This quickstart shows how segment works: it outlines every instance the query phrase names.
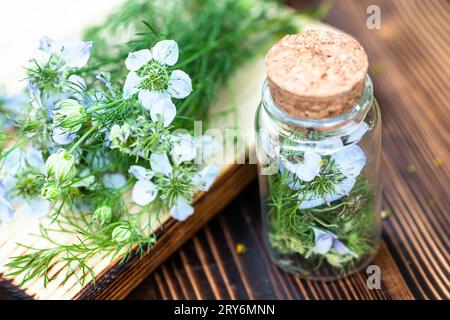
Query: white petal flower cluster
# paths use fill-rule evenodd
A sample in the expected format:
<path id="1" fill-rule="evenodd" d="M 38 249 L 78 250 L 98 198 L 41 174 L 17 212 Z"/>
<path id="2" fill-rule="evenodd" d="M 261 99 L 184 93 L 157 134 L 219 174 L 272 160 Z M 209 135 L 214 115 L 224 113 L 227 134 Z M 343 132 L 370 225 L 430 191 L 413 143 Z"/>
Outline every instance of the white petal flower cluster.
<path id="1" fill-rule="evenodd" d="M 174 133 L 172 124 L 177 114 L 175 105 L 179 99 L 184 99 L 193 91 L 190 77 L 183 71 L 175 68 L 179 55 L 178 44 L 172 40 L 159 41 L 152 48 L 130 52 L 124 63 L 128 71 L 123 87 L 119 82 L 113 83 L 109 73 L 96 70 L 96 77 L 90 72 L 83 71 L 90 57 L 92 42 L 60 42 L 43 38 L 29 74 L 30 111 L 25 117 L 30 120 L 27 124 L 42 153 L 30 147 L 7 150 L 7 157 L 1 154 L 0 219 L 11 218 L 15 210 L 15 199 L 10 196 L 18 190 L 24 194 L 32 193 L 44 204 L 71 204 L 78 202 L 92 212 L 93 225 L 105 226 L 114 220 L 121 224 L 112 231 L 112 239 L 117 242 L 126 242 L 137 233 L 131 226 L 132 215 L 127 217 L 126 200 L 121 197 L 131 188 L 131 200 L 143 210 L 168 210 L 173 218 L 182 221 L 194 213 L 192 199 L 196 192 L 209 190 L 219 172 L 219 166 L 205 166 L 192 161 L 198 157 L 202 160 L 215 152 L 213 146 L 214 139 L 206 136 L 200 137 L 205 148 L 201 151 L 189 131 Z M 85 79 L 96 80 L 88 85 L 80 75 L 89 75 Z M 39 205 L 33 197 L 33 205 Z"/>
<path id="2" fill-rule="evenodd" d="M 196 157 L 195 145 L 192 145 L 193 140 L 191 136 L 187 135 L 182 135 L 176 143 L 171 153 L 171 161 L 167 154 L 152 153 L 150 157 L 150 167 L 149 169 L 136 165 L 130 166 L 129 173 L 137 179 L 132 191 L 132 200 L 140 206 L 146 206 L 153 202 L 157 197 L 159 193 L 165 193 L 154 180 L 159 181 L 158 176 L 162 176 L 166 179 L 173 181 L 178 178 L 174 175 L 175 167 L 179 170 L 179 165 L 183 162 L 192 160 Z M 219 173 L 219 167 L 215 165 L 207 165 L 190 177 L 190 186 L 198 190 L 207 191 L 211 186 Z M 182 196 L 178 196 L 173 205 L 169 208 L 171 216 L 180 221 L 184 221 L 194 212 L 194 208 L 190 205 L 191 199 L 187 199 Z"/>

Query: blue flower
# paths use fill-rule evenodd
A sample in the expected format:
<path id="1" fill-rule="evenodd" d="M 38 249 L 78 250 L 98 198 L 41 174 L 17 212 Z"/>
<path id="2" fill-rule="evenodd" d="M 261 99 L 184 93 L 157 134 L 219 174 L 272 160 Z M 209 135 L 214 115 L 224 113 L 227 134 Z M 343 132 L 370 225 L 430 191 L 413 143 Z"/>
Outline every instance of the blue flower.
<path id="1" fill-rule="evenodd" d="M 316 228 L 313 228 L 315 241 L 315 245 L 312 251 L 314 254 L 324 255 L 328 253 L 333 249 L 338 255 L 343 256 L 345 255 L 358 256 L 341 242 L 336 235 L 328 231 Z"/>
<path id="2" fill-rule="evenodd" d="M 14 211 L 11 205 L 7 199 L 6 198 L 6 188 L 0 181 L 0 222 L 2 221 L 6 221 L 11 220 L 14 214 Z"/>
<path id="3" fill-rule="evenodd" d="M 64 69 L 73 68 L 80 68 L 85 66 L 89 60 L 92 43 L 91 41 L 70 41 L 72 42 L 64 41 L 56 41 L 47 37 L 43 37 L 40 41 L 40 44 L 36 59 L 37 63 L 44 65 L 48 63 L 52 57 L 58 58 L 60 63 L 60 67 Z"/>

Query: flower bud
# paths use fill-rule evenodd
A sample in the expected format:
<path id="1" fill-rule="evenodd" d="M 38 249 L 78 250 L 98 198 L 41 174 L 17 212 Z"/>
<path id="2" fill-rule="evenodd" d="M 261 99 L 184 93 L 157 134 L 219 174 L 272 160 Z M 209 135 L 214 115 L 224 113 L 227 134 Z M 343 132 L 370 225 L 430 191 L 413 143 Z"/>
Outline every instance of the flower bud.
<path id="1" fill-rule="evenodd" d="M 78 132 L 81 128 L 83 123 L 87 121 L 87 115 L 84 107 L 79 104 L 76 100 L 72 99 L 65 99 L 58 102 L 55 107 L 54 122 L 55 127 L 59 127 L 68 133 L 74 133 Z"/>
<path id="2" fill-rule="evenodd" d="M 112 217 L 112 211 L 111 207 L 107 206 L 100 206 L 94 211 L 93 218 L 92 218 L 94 223 L 100 226 L 106 225 L 107 224 L 111 221 Z"/>
<path id="3" fill-rule="evenodd" d="M 125 225 L 120 225 L 115 228 L 112 233 L 112 240 L 118 243 L 125 242 L 129 240 L 131 238 L 132 234 L 132 233 L 129 226 Z"/>
<path id="4" fill-rule="evenodd" d="M 48 201 L 53 201 L 57 200 L 60 195 L 61 191 L 61 190 L 57 185 L 55 182 L 50 182 L 46 183 L 41 191 L 41 196 L 45 199 L 50 200 Z"/>
<path id="5" fill-rule="evenodd" d="M 46 171 L 48 177 L 52 177 L 58 181 L 62 182 L 69 181 L 76 176 L 76 172 L 75 163 L 75 159 L 73 155 L 64 149 L 60 149 L 60 150 L 53 154 L 49 156 L 45 164 Z"/>
<path id="6" fill-rule="evenodd" d="M 116 125 L 112 126 L 109 138 L 111 142 L 111 149 L 118 149 L 125 153 L 131 153 L 131 148 L 136 139 L 132 135 L 133 131 L 131 127 L 127 124 L 123 124 L 122 126 Z"/>

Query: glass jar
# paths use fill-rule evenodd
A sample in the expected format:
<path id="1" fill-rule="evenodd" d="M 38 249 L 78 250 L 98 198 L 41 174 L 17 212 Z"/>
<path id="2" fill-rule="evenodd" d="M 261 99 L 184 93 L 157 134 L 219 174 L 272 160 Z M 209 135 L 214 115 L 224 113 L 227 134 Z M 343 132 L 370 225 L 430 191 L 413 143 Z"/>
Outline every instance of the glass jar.
<path id="1" fill-rule="evenodd" d="M 331 280 L 356 272 L 369 264 L 377 250 L 381 233 L 380 203 L 381 199 L 380 167 L 381 145 L 381 118 L 378 104 L 373 95 L 373 85 L 368 75 L 365 80 L 363 93 L 358 103 L 348 111 L 337 116 L 321 119 L 307 119 L 295 117 L 285 112 L 273 101 L 267 80 L 263 86 L 262 99 L 257 111 L 255 124 L 260 192 L 261 196 L 263 225 L 266 244 L 272 260 L 284 269 L 308 279 L 319 280 Z"/>

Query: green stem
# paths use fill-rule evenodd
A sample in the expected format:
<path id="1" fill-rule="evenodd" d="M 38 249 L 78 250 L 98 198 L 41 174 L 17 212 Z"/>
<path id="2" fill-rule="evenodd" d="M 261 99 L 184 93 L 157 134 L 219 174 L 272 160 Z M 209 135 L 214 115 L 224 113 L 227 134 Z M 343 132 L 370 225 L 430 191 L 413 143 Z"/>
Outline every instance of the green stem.
<path id="1" fill-rule="evenodd" d="M 114 101 L 105 105 L 98 107 L 92 110 L 91 112 L 95 112 L 103 109 L 108 108 L 117 104 L 123 101 L 121 100 L 116 100 L 118 101 Z"/>
<path id="2" fill-rule="evenodd" d="M 99 127 L 100 123 L 98 123 L 92 127 L 79 139 L 77 141 L 74 145 L 70 148 L 69 153 L 71 153 L 83 142 L 87 139 L 92 132 L 93 132 Z"/>

